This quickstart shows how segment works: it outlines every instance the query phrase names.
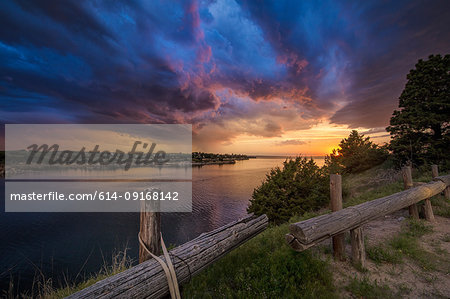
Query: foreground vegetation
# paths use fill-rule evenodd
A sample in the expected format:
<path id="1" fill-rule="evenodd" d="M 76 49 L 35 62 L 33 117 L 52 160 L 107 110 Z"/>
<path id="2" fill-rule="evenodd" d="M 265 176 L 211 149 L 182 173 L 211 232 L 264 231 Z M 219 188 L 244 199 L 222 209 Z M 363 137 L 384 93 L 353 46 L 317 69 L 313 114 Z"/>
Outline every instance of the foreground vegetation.
<path id="1" fill-rule="evenodd" d="M 404 258 L 411 258 L 421 266 L 424 270 L 436 270 L 436 259 L 432 254 L 425 251 L 419 246 L 418 238 L 422 237 L 423 235 L 432 231 L 431 227 L 427 225 L 422 221 L 418 220 L 410 220 L 400 233 L 391 239 L 385 244 L 380 244 L 367 248 L 367 257 L 378 264 L 386 263 L 395 264 L 401 264 Z"/>
<path id="2" fill-rule="evenodd" d="M 292 250 L 285 242 L 284 236 L 288 231 L 288 223 L 278 226 L 273 226 L 229 254 L 196 277 L 182 289 L 185 298 L 215 298 L 219 296 L 230 298 L 290 298 L 296 297 L 300 294 L 305 297 L 313 298 L 322 297 L 332 298 L 335 290 L 332 279 L 332 275 L 326 261 L 321 260 L 310 251 L 298 253 Z"/>
<path id="3" fill-rule="evenodd" d="M 324 169 L 317 166 L 313 159 L 309 159 L 299 157 L 286 160 L 283 164 L 283 168 L 277 167 L 272 169 L 263 183 L 259 187 L 254 190 L 253 195 L 248 208 L 248 212 L 258 215 L 266 214 L 271 222 L 278 224 L 286 221 L 294 215 L 298 215 L 317 210 L 326 205 L 328 201 L 329 187 L 328 178 Z"/>
<path id="4" fill-rule="evenodd" d="M 64 298 L 110 276 L 117 274 L 133 266 L 133 260 L 127 255 L 127 247 L 122 251 L 114 252 L 112 255 L 111 260 L 107 261 L 105 259 L 103 267 L 99 271 L 99 272 L 87 277 L 81 277 L 81 283 L 77 283 L 80 279 L 79 274 L 75 277 L 74 282 L 66 279 L 62 287 L 56 287 L 52 279 L 45 276 L 45 274 L 38 270 L 33 282 L 33 286 L 31 290 L 23 293 L 17 294 L 13 279 L 11 279 L 8 291 L 4 289 L 0 296 L 2 298 L 47 298 L 51 299 Z"/>
<path id="5" fill-rule="evenodd" d="M 358 276 L 350 278 L 350 282 L 345 289 L 355 296 L 365 298 L 431 297 L 436 298 L 445 298 L 448 294 L 444 283 L 448 278 L 450 266 L 450 253 L 440 246 L 450 241 L 449 235 L 437 238 L 438 234 L 433 235 L 433 227 L 430 223 L 423 220 L 417 220 L 409 219 L 403 223 L 401 231 L 383 242 L 379 241 L 375 244 L 367 247 L 368 263 L 374 263 L 367 269 L 362 269 Z M 382 280 L 373 277 L 380 277 L 379 273 L 384 273 L 386 277 Z"/>
<path id="6" fill-rule="evenodd" d="M 230 297 L 235 298 L 276 297 L 291 298 L 295 297 L 312 298 L 336 298 L 343 292 L 362 298 L 396 297 L 404 294 L 383 282 L 370 279 L 365 269 L 360 269 L 363 276 L 349 278 L 343 286 L 335 282 L 333 261 L 330 246 L 321 246 L 300 253 L 292 250 L 285 242 L 284 236 L 288 231 L 288 224 L 329 212 L 328 208 L 313 212 L 307 212 L 300 216 L 294 216 L 290 220 L 279 225 L 272 224 L 267 230 L 230 253 L 193 278 L 190 282 L 182 286 L 183 298 L 201 298 Z M 416 239 L 430 232 L 430 228 L 421 221 L 411 221 L 405 226 L 401 233 L 389 240 L 386 244 L 367 246 L 368 259 L 377 264 L 401 265 L 407 260 L 413 260 L 423 269 L 430 271 L 442 269 L 443 265 L 434 254 L 424 251 Z M 347 186 L 344 196 L 344 206 L 349 206 L 395 193 L 403 190 L 403 185 L 398 172 L 392 171 L 387 162 L 381 165 L 356 175 L 345 176 L 343 184 Z M 39 280 L 31 297 L 62 298 L 109 276 L 124 270 L 131 266 L 130 260 L 122 253 L 118 255 L 96 275 L 89 277 L 81 284 L 67 283 L 64 289 L 55 289 L 49 281 Z M 432 199 L 437 214 L 448 215 L 450 204 L 442 195 Z M 415 181 L 429 181 L 432 173 L 416 171 L 413 176 Z"/>
<path id="7" fill-rule="evenodd" d="M 333 298 L 340 297 L 343 293 L 360 298 L 395 298 L 406 294 L 406 290 L 398 290 L 384 283 L 369 279 L 369 274 L 361 277 L 350 277 L 345 285 L 339 285 L 334 282 L 333 277 L 334 269 L 330 246 L 321 246 L 299 253 L 292 250 L 285 242 L 284 236 L 288 231 L 288 223 L 299 221 L 329 212 L 326 208 L 316 212 L 306 213 L 301 217 L 297 216 L 292 218 L 288 222 L 277 226 L 273 225 L 264 232 L 232 252 L 197 276 L 193 280 L 183 287 L 184 296 L 188 298 L 213 298 L 220 294 L 224 297 L 241 298 L 278 298 Z M 368 247 L 367 252 L 368 258 L 377 263 L 401 264 L 406 259 L 413 260 L 426 271 L 439 270 L 446 266 L 435 255 L 424 250 L 418 243 L 418 238 L 430 232 L 431 228 L 422 221 L 408 221 L 401 233 L 394 237 L 385 245 Z M 358 175 L 346 177 L 345 184 L 353 184 L 357 181 L 358 185 L 354 185 L 344 198 L 344 206 L 349 206 L 395 193 L 403 190 L 403 185 L 399 176 L 394 176 L 386 182 L 382 183 L 376 182 L 372 188 L 367 188 L 371 181 L 382 173 L 390 172 L 381 165 Z M 415 181 L 429 181 L 431 174 L 415 172 Z M 448 210 L 450 205 L 441 195 L 432 200 L 437 201 Z M 362 273 L 366 273 L 367 269 L 358 269 Z M 365 188 L 363 192 L 358 189 Z"/>

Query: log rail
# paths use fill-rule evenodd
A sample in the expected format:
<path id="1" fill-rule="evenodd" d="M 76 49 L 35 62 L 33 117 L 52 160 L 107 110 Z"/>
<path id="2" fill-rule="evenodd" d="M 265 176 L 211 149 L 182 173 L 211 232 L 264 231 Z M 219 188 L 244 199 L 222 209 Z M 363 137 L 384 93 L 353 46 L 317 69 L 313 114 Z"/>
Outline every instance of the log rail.
<path id="1" fill-rule="evenodd" d="M 187 282 L 191 277 L 199 272 L 228 253 L 228 252 L 252 238 L 267 228 L 268 224 L 268 217 L 264 215 L 258 217 L 252 215 L 228 224 L 212 231 L 202 234 L 198 237 L 173 249 L 169 252 L 176 274 L 179 283 Z M 68 297 L 69 298 L 160 298 L 169 294 L 169 289 L 166 276 L 160 264 L 154 259 L 149 259 L 138 265 L 100 281 Z M 164 256 L 160 256 L 161 259 L 165 260 Z"/>
<path id="2" fill-rule="evenodd" d="M 362 230 L 361 226 L 370 221 L 389 214 L 401 209 L 413 206 L 420 201 L 425 200 L 425 213 L 427 220 L 434 221 L 429 199 L 433 196 L 439 194 L 444 191 L 447 197 L 449 193 L 450 179 L 450 175 L 441 176 L 437 176 L 437 170 L 433 166 L 433 181 L 426 184 L 422 184 L 416 187 L 406 186 L 407 190 L 337 211 L 289 225 L 289 232 L 285 237 L 288 244 L 296 251 L 303 251 L 327 239 L 341 234 L 350 230 L 352 243 L 352 255 L 355 263 L 358 263 L 364 266 L 365 258 Z M 408 174 L 406 169 L 406 177 L 410 177 L 410 168 Z"/>

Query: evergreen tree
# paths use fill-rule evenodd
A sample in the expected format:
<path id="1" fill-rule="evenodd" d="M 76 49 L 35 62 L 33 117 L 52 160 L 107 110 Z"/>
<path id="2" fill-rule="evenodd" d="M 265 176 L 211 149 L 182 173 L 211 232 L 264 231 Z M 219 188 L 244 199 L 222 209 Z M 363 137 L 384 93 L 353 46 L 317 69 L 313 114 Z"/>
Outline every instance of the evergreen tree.
<path id="1" fill-rule="evenodd" d="M 439 55 L 431 55 L 428 60 L 419 60 L 415 67 L 407 76 L 407 82 L 399 100 L 399 110 L 394 111 L 387 130 L 390 134 L 392 139 L 389 147 L 400 164 L 411 162 L 416 165 L 427 163 L 436 163 L 448 169 L 450 165 L 448 153 L 450 146 L 450 85 L 450 54 L 443 57 Z"/>
<path id="2" fill-rule="evenodd" d="M 384 162 L 388 155 L 387 150 L 372 142 L 369 137 L 364 137 L 364 134 L 359 134 L 356 130 L 352 130 L 348 137 L 341 140 L 338 149 L 333 151 L 330 155 L 326 156 L 325 161 L 325 168 L 327 168 L 329 173 L 357 173 L 371 168 Z"/>

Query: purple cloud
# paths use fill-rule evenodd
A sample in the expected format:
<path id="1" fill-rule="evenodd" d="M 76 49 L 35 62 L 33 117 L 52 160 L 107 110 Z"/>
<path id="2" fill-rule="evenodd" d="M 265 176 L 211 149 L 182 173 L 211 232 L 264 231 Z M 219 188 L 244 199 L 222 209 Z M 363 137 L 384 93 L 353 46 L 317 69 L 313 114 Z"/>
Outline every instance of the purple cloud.
<path id="1" fill-rule="evenodd" d="M 352 127 L 384 127 L 395 107 L 407 73 L 417 60 L 433 53 L 444 53 L 450 48 L 448 11 L 450 7 L 449 1 L 338 2 L 334 1 L 306 2 L 267 1 L 263 2 L 217 0 L 169 2 L 139 1 L 128 2 L 38 1 L 5 1 L 0 12 L 0 94 L 2 122 L 101 122 L 193 123 L 196 130 L 203 130 L 210 125 L 223 140 L 230 140 L 240 134 L 268 137 L 279 136 L 290 130 L 306 129 L 325 119 Z M 202 134 L 196 131 L 200 143 Z"/>

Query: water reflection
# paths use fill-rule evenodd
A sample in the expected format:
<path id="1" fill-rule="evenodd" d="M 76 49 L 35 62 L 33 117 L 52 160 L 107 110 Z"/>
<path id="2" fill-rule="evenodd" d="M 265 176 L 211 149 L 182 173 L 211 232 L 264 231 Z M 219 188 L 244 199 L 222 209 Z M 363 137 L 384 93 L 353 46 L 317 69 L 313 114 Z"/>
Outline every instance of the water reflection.
<path id="1" fill-rule="evenodd" d="M 20 276 L 20 286 L 24 289 L 29 289 L 38 266 L 48 277 L 53 277 L 54 281 L 62 280 L 62 272 L 72 279 L 78 272 L 89 273 L 99 271 L 105 260 L 109 261 L 114 249 L 128 246 L 130 256 L 136 261 L 138 257 L 138 247 L 137 234 L 139 227 L 139 213 L 4 213 L 4 181 L 0 191 L 2 212 L 0 216 L 0 287 L 3 291 L 8 286 L 11 274 L 16 277 Z M 244 216 L 254 188 L 261 183 L 269 169 L 282 163 L 283 158 L 271 159 L 264 158 L 241 161 L 227 165 L 211 165 L 192 169 L 193 189 L 193 213 L 162 213 L 162 230 L 166 244 L 181 244 L 201 234 Z M 323 164 L 323 159 L 318 159 L 318 165 Z"/>

